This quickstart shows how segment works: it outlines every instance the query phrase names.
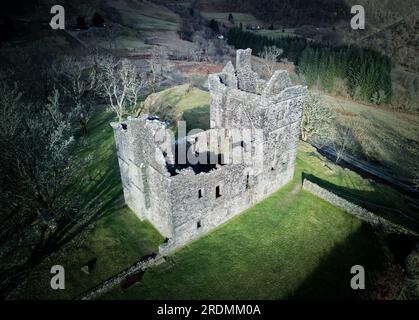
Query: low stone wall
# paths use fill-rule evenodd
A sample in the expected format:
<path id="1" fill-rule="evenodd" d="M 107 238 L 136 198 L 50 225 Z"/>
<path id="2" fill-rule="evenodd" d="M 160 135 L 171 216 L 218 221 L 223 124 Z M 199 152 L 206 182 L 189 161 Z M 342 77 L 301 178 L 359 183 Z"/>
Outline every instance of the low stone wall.
<path id="1" fill-rule="evenodd" d="M 147 260 L 138 262 L 132 266 L 128 268 L 106 280 L 97 286 L 91 289 L 77 297 L 76 300 L 89 300 L 94 298 L 97 296 L 109 291 L 114 287 L 122 283 L 126 279 L 133 274 L 144 270 L 152 266 L 157 265 L 164 262 L 165 258 L 159 254 L 155 258 L 151 258 Z"/>
<path id="2" fill-rule="evenodd" d="M 382 228 L 386 231 L 392 233 L 411 235 L 418 236 L 418 234 L 410 230 L 398 225 L 391 222 L 367 210 L 366 209 L 348 201 L 310 181 L 304 178 L 303 185 L 303 189 L 306 190 L 320 198 L 339 208 L 340 208 L 362 220 L 367 222 L 374 226 Z"/>

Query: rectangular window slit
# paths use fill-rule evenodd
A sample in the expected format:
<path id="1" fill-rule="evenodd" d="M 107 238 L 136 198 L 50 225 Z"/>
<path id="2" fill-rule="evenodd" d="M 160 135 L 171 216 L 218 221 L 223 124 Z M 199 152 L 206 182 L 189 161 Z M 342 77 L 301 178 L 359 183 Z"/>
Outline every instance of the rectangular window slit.
<path id="1" fill-rule="evenodd" d="M 221 196 L 220 186 L 216 186 L 216 198 L 222 197 Z"/>

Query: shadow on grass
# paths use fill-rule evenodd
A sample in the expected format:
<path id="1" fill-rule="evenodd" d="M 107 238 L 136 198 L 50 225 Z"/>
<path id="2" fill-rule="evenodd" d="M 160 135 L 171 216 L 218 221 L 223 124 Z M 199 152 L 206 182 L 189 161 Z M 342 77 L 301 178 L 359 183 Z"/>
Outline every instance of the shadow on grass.
<path id="1" fill-rule="evenodd" d="M 364 241 L 373 231 L 371 227 L 364 222 L 358 230 L 346 238 L 344 242 L 336 245 L 333 248 L 326 256 L 320 259 L 317 267 L 287 299 L 352 299 L 359 299 L 365 296 L 366 292 L 371 286 L 371 282 L 384 263 L 388 259 L 379 240 L 367 243 Z M 351 267 L 355 265 L 360 265 L 364 267 L 366 279 L 366 290 L 353 290 L 350 285 L 350 280 L 354 275 L 350 273 Z"/>
<path id="2" fill-rule="evenodd" d="M 113 139 L 112 129 L 108 124 L 113 120 L 112 115 L 99 109 L 96 113 L 88 128 L 88 133 L 84 136 L 78 136 L 80 144 L 78 153 L 80 157 L 84 158 L 92 154 L 93 158 L 81 172 L 79 177 L 80 183 L 74 186 L 74 189 L 69 191 L 76 197 L 79 197 L 83 205 L 83 216 L 79 216 L 59 230 L 54 236 L 50 238 L 46 244 L 47 251 L 54 252 L 74 239 L 92 223 L 122 207 L 123 201 L 123 195 L 115 146 Z M 83 182 L 84 178 L 89 181 Z"/>
<path id="3" fill-rule="evenodd" d="M 354 189 L 337 185 L 311 174 L 303 172 L 302 175 L 302 181 L 306 179 L 333 193 L 346 200 L 362 207 L 394 223 L 399 224 L 411 230 L 418 232 L 419 230 L 419 217 L 409 212 L 404 212 L 398 208 L 398 203 L 391 202 L 391 198 L 387 199 L 383 189 L 377 184 L 373 185 L 374 191 L 369 191 L 356 189 L 356 183 L 352 184 Z"/>

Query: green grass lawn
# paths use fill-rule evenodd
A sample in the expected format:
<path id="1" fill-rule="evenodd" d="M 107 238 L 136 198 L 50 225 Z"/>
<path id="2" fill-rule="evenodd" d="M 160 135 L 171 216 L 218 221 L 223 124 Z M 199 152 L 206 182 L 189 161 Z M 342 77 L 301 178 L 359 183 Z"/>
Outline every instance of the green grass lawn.
<path id="1" fill-rule="evenodd" d="M 209 129 L 210 118 L 209 117 L 209 110 L 210 98 L 209 93 L 198 88 L 192 87 L 188 84 L 175 86 L 153 94 L 149 96 L 146 102 L 149 101 L 148 105 L 161 104 L 165 106 L 169 105 L 174 106 L 179 113 L 179 119 L 186 121 L 188 131 L 192 129 L 200 129 L 205 130 Z"/>
<path id="2" fill-rule="evenodd" d="M 372 273 L 387 259 L 386 248 L 368 225 L 308 193 L 299 189 L 301 173 L 316 166 L 317 157 L 308 153 L 303 144 L 299 151 L 295 179 L 286 186 L 268 198 L 222 226 L 215 231 L 169 256 L 168 262 L 147 271 L 142 281 L 123 292 L 118 287 L 101 298 L 140 299 L 273 299 L 296 298 L 356 298 L 356 292 L 350 289 L 349 283 L 351 266 L 359 263 Z M 343 182 L 339 177 L 341 173 L 336 173 L 334 178 Z M 325 170 L 320 167 L 316 171 Z"/>
<path id="3" fill-rule="evenodd" d="M 181 113 L 188 110 L 203 106 L 209 106 L 210 101 L 210 97 L 208 92 L 202 90 L 187 84 L 178 85 L 150 95 L 147 100 L 153 100 L 153 103 L 161 103 L 165 105 L 171 105 L 175 107 Z"/>

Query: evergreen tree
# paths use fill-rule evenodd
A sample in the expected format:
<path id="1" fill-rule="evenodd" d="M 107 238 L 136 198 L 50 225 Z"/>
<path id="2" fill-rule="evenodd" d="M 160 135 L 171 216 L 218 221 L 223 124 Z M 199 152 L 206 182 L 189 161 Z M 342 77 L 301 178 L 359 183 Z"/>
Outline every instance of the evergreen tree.
<path id="1" fill-rule="evenodd" d="M 354 98 L 378 104 L 390 102 L 392 95 L 391 62 L 389 58 L 373 50 L 351 46 L 336 47 L 319 43 L 309 42 L 303 38 L 289 37 L 283 37 L 275 39 L 250 32 L 243 31 L 238 28 L 231 28 L 228 34 L 228 44 L 232 45 L 237 49 L 252 48 L 253 54 L 258 55 L 265 46 L 275 46 L 284 50 L 283 56 L 296 64 L 298 72 L 304 77 L 306 84 L 310 87 L 317 85 L 322 89 L 329 92 L 334 88 L 337 79 L 346 82 L 346 87 L 350 96 Z"/>
<path id="2" fill-rule="evenodd" d="M 84 18 L 82 16 L 78 16 L 76 22 L 77 28 L 82 30 L 86 30 L 88 28 Z"/>
<path id="3" fill-rule="evenodd" d="M 213 31 L 218 33 L 219 31 L 219 26 L 218 22 L 214 19 L 211 19 L 210 24 L 209 22 L 209 26 Z"/>

